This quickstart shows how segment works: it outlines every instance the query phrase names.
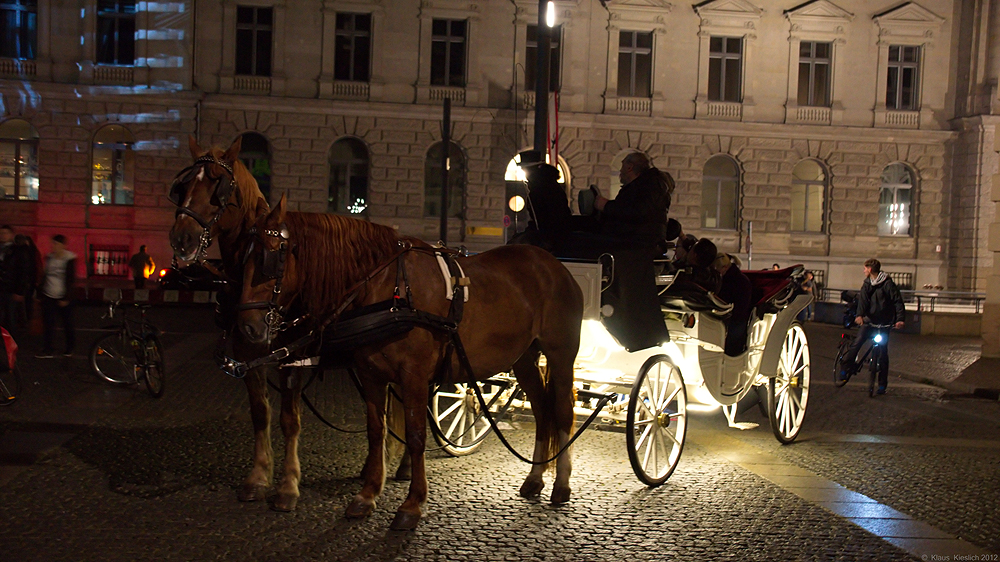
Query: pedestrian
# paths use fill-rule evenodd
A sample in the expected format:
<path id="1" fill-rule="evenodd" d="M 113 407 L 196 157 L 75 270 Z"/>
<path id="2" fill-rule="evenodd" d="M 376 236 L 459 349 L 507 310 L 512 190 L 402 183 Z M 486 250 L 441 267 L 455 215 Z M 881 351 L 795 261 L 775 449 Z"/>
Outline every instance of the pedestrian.
<path id="1" fill-rule="evenodd" d="M 151 257 L 146 252 L 146 245 L 141 245 L 138 253 L 134 254 L 131 258 L 129 262 L 133 277 L 135 289 L 144 289 L 148 271 L 155 270 L 155 265 Z"/>
<path id="2" fill-rule="evenodd" d="M 37 251 L 27 235 L 17 233 L 14 238 L 14 255 L 12 304 L 11 304 L 13 328 L 19 330 L 27 326 L 31 316 L 33 304 L 34 289 L 38 281 L 38 268 L 39 258 L 36 257 Z"/>
<path id="3" fill-rule="evenodd" d="M 899 290 L 889 276 L 882 271 L 879 260 L 871 258 L 864 262 L 865 279 L 857 297 L 858 303 L 855 321 L 860 328 L 854 342 L 843 358 L 839 375 L 842 380 L 847 380 L 859 367 L 855 361 L 863 344 L 871 337 L 874 325 L 891 325 L 897 329 L 904 328 L 905 307 Z M 889 340 L 887 336 L 879 348 L 882 357 L 879 363 L 881 368 L 878 374 L 878 394 L 886 394 L 889 367 L 888 346 Z"/>
<path id="4" fill-rule="evenodd" d="M 773 265 L 772 263 L 772 270 L 780 270 L 781 268 L 779 264 L 778 263 L 774 263 Z"/>
<path id="5" fill-rule="evenodd" d="M 13 303 L 14 288 L 16 283 L 15 278 L 17 274 L 17 260 L 13 229 L 10 225 L 1 225 L 0 230 L 0 325 L 9 328 L 13 327 L 14 308 Z"/>
<path id="6" fill-rule="evenodd" d="M 814 274 L 810 271 L 806 271 L 804 279 L 801 283 L 801 293 L 811 295 L 814 299 L 800 314 L 800 320 L 807 321 L 812 321 L 814 318 L 814 304 L 816 296 L 816 284 L 814 280 Z"/>
<path id="7" fill-rule="evenodd" d="M 45 275 L 40 290 L 40 296 L 42 303 L 44 330 L 43 349 L 35 358 L 54 358 L 55 326 L 57 319 L 61 321 L 65 334 L 65 351 L 63 355 L 67 357 L 72 355 L 75 342 L 75 333 L 73 319 L 72 291 L 75 280 L 76 255 L 66 249 L 67 238 L 61 234 L 57 234 L 52 237 L 52 251 L 46 256 L 44 268 Z"/>

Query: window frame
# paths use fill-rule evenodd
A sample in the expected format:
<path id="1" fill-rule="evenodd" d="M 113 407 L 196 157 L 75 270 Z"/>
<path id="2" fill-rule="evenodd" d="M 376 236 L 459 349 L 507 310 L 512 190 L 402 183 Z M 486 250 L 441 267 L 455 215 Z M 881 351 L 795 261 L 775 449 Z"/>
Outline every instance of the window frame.
<path id="1" fill-rule="evenodd" d="M 120 125 L 111 125 L 100 128 L 93 136 L 90 147 L 91 165 L 90 169 L 91 195 L 90 204 L 95 205 L 126 206 L 134 206 L 135 200 L 136 175 L 135 170 L 135 137 L 128 129 Z M 99 145 L 109 145 L 100 147 L 111 151 L 109 178 L 110 178 L 110 197 L 108 201 L 100 201 L 95 199 L 100 197 L 102 191 L 98 186 L 98 181 L 105 181 L 97 176 L 97 151 Z M 120 132 L 113 141 L 97 141 L 103 130 L 120 128 Z M 116 180 L 115 171 L 119 162 L 122 168 L 121 187 Z M 118 201 L 118 191 L 131 195 L 130 200 L 124 201 Z"/>
<path id="2" fill-rule="evenodd" d="M 537 70 L 537 24 L 526 24 L 525 29 L 525 41 L 524 90 L 533 92 L 536 88 Z M 550 58 L 549 92 L 559 92 L 561 87 L 563 24 L 553 26 L 554 33 L 550 40 L 550 48 L 549 52 Z M 536 30 L 536 37 L 533 41 L 529 35 L 532 29 Z M 533 73 L 529 82 L 529 68 Z"/>
<path id="3" fill-rule="evenodd" d="M 649 31 L 629 30 L 619 30 L 618 53 L 618 60 L 617 93 L 618 97 L 651 98 L 653 93 L 654 61 L 653 56 L 656 48 L 655 41 L 655 33 Z M 641 95 L 636 90 L 636 82 L 638 62 L 639 57 L 648 57 L 649 61 L 648 92 Z M 621 73 L 623 55 L 630 59 L 630 73 L 627 92 L 622 92 L 622 79 Z M 640 34 L 649 36 L 649 47 L 638 47 L 638 41 Z M 621 37 L 626 34 L 631 34 L 631 44 L 627 46 L 621 46 Z"/>
<path id="4" fill-rule="evenodd" d="M 101 65 L 126 66 L 135 66 L 137 53 L 135 35 L 138 22 L 137 13 L 138 3 L 134 0 L 97 0 L 96 7 L 95 46 L 95 63 Z M 132 58 L 131 62 L 124 62 L 121 53 L 123 44 L 131 44 Z M 111 45 L 112 55 L 110 60 L 102 60 L 102 45 Z M 123 32 L 121 26 L 124 21 L 131 21 L 132 27 L 131 37 L 129 37 L 127 30 Z M 115 7 L 113 10 L 101 9 L 101 4 L 105 1 L 114 2 Z M 110 23 L 112 36 L 108 36 L 102 28 L 105 22 Z M 132 12 L 126 11 L 130 4 Z"/>
<path id="5" fill-rule="evenodd" d="M 0 123 L 0 127 L 15 120 L 24 122 L 29 128 L 31 137 L 27 138 L 0 137 L 0 144 L 13 144 L 13 154 L 14 160 L 11 178 L 13 182 L 13 194 L 1 196 L 0 201 L 39 201 L 40 185 L 35 187 L 34 199 L 30 196 L 31 187 L 21 187 L 26 178 L 22 171 L 23 166 L 21 162 L 23 152 L 22 147 L 33 147 L 32 154 L 28 159 L 27 166 L 30 170 L 32 159 L 35 172 L 34 179 L 38 182 L 38 173 L 39 163 L 38 159 L 39 135 L 33 125 L 25 120 L 14 118 Z M 22 191 L 28 192 L 22 195 Z M 5 168 L 0 165 L 0 169 Z"/>
<path id="6" fill-rule="evenodd" d="M 235 54 L 234 62 L 235 74 L 239 76 L 271 77 L 274 73 L 275 47 L 276 43 L 275 30 L 275 9 L 270 6 L 247 5 L 241 4 L 236 6 L 235 34 L 234 38 Z M 251 51 L 249 58 L 250 72 L 241 72 L 240 65 L 241 56 L 240 49 L 240 31 L 251 33 L 250 47 Z M 268 47 L 268 61 L 266 70 L 258 68 L 260 64 L 258 51 L 262 43 L 259 33 L 266 32 L 270 39 Z M 239 23 L 239 10 L 253 10 L 253 23 Z M 266 9 L 270 14 L 271 24 L 258 24 L 259 14 Z"/>
<path id="7" fill-rule="evenodd" d="M 716 102 L 743 103 L 744 59 L 745 47 L 743 37 L 712 35 L 709 40 L 708 100 Z M 735 99 L 727 99 L 726 93 L 727 87 L 726 79 L 728 65 L 735 61 L 738 67 L 737 75 L 739 76 Z M 712 77 L 713 61 L 719 61 L 719 83 L 713 92 Z M 739 41 L 739 51 L 735 53 L 727 51 L 731 40 Z M 723 44 L 723 51 L 712 50 L 711 43 L 717 39 L 721 39 Z"/>
<path id="8" fill-rule="evenodd" d="M 38 59 L 39 35 L 38 0 L 3 0 L 0 4 L 0 19 L 6 20 L 4 12 L 13 12 L 17 21 L 17 27 L 16 32 L 12 29 L 7 31 L 12 35 L 16 35 L 16 48 L 8 52 L 0 54 L 0 57 L 21 60 L 34 60 Z"/>
<path id="9" fill-rule="evenodd" d="M 919 111 L 921 103 L 920 95 L 923 46 L 915 45 L 894 45 L 889 45 L 885 79 L 886 79 L 886 92 L 885 105 L 887 110 L 898 111 Z M 910 85 L 911 93 L 910 103 L 905 106 L 901 102 L 904 92 L 903 83 L 906 69 L 912 70 L 913 85 Z M 913 49 L 916 55 L 914 61 L 906 61 L 904 52 L 909 49 Z M 897 49 L 897 60 L 893 60 L 893 49 Z M 894 100 L 889 99 L 895 93 Z M 894 70 L 896 75 L 893 81 L 893 74 Z"/>
<path id="10" fill-rule="evenodd" d="M 797 102 L 799 107 L 831 107 L 832 100 L 833 43 L 824 41 L 799 41 L 799 58 L 798 65 L 799 69 Z M 817 103 L 814 98 L 815 90 L 816 68 L 822 65 L 826 67 L 826 83 L 823 94 L 825 98 L 824 103 Z M 820 57 L 815 54 L 818 45 L 826 45 L 828 49 L 828 56 Z M 801 51 L 802 45 L 811 45 L 810 55 L 803 57 Z M 807 94 L 805 104 L 801 98 L 801 94 L 803 79 L 806 83 L 806 90 Z M 803 77 L 802 70 L 802 65 L 808 65 L 809 71 L 807 75 Z"/>
<path id="11" fill-rule="evenodd" d="M 814 158 L 807 158 L 799 161 L 796 166 L 804 162 L 812 162 L 822 170 L 824 178 L 822 181 L 812 180 L 803 180 L 795 176 L 793 168 L 791 187 L 793 196 L 797 185 L 803 185 L 803 203 L 805 207 L 801 209 L 803 229 L 794 229 L 795 216 L 798 209 L 790 204 L 791 217 L 789 223 L 789 231 L 799 233 L 826 233 L 827 229 L 828 198 L 829 192 L 829 169 L 820 161 Z M 818 186 L 821 197 L 821 207 L 818 212 L 820 227 L 817 231 L 808 229 L 810 215 L 809 210 L 809 186 Z"/>
<path id="12" fill-rule="evenodd" d="M 466 19 L 442 18 L 432 18 L 431 23 L 431 46 L 430 85 L 440 87 L 466 88 L 468 82 L 469 68 L 469 40 L 470 22 Z M 443 76 L 435 76 L 435 58 L 433 54 L 435 47 L 443 43 L 445 54 L 443 69 Z M 452 75 L 454 48 L 457 43 L 461 45 L 462 66 L 460 75 Z M 433 29 L 438 22 L 443 22 L 447 29 L 444 35 L 436 34 Z M 462 35 L 452 35 L 454 24 L 461 22 L 465 26 Z"/>
<path id="13" fill-rule="evenodd" d="M 702 195 L 702 200 L 700 205 L 701 227 L 706 229 L 738 231 L 740 227 L 740 218 L 741 168 L 738 161 L 728 154 L 714 154 L 706 160 L 702 168 L 702 179 L 701 183 Z M 732 216 L 733 226 L 721 226 L 723 185 L 724 181 L 732 181 L 734 185 L 732 196 L 734 212 Z M 714 181 L 716 189 L 715 212 L 716 226 L 706 226 L 706 217 L 705 189 L 707 181 Z M 710 176 L 705 174 L 705 170 L 710 162 L 717 158 L 723 158 L 730 162 L 735 170 L 735 176 Z"/>
<path id="14" fill-rule="evenodd" d="M 334 80 L 343 81 L 370 83 L 372 70 L 373 31 L 374 17 L 370 12 L 345 12 L 338 11 L 334 17 L 335 38 L 334 45 Z M 349 66 L 346 77 L 342 77 L 340 70 L 342 70 L 338 64 L 341 38 L 345 38 L 349 45 Z M 362 79 L 357 76 L 357 43 L 358 39 L 366 39 L 368 51 L 363 64 L 365 75 Z M 357 30 L 357 21 L 359 17 L 368 17 L 368 29 L 363 31 Z M 350 16 L 351 29 L 340 28 L 340 16 Z"/>
<path id="15" fill-rule="evenodd" d="M 371 186 L 371 150 L 364 141 L 356 137 L 347 136 L 339 138 L 331 144 L 328 153 L 328 188 L 327 213 L 359 217 L 367 217 L 371 202 L 369 194 Z M 339 208 L 340 190 L 345 189 L 349 199 L 352 186 L 352 178 L 365 177 L 364 196 L 362 200 L 365 206 L 359 211 L 355 213 L 350 210 L 351 203 L 346 204 L 343 210 Z M 334 149 L 339 143 L 343 143 L 361 148 L 365 153 L 365 159 L 355 158 L 353 154 L 355 147 L 350 148 L 352 155 L 350 159 L 334 162 L 332 155 Z M 345 177 L 347 181 L 346 185 L 334 185 L 335 179 L 334 168 L 335 164 L 343 164 L 346 168 Z M 363 166 L 363 174 L 352 174 L 352 168 Z"/>
<path id="16" fill-rule="evenodd" d="M 914 168 L 903 162 L 894 162 L 884 167 L 880 178 L 877 231 L 879 237 L 914 238 L 914 221 L 916 178 L 916 172 Z M 887 214 L 891 217 L 896 205 L 906 205 L 907 229 L 905 233 L 892 233 L 888 226 L 884 231 L 882 225 L 884 203 L 882 203 L 883 195 L 887 190 L 892 192 L 892 200 Z M 885 183 L 884 177 L 888 169 L 894 166 L 901 166 L 909 175 L 910 183 Z M 900 191 L 908 191 L 908 203 L 898 203 Z"/>

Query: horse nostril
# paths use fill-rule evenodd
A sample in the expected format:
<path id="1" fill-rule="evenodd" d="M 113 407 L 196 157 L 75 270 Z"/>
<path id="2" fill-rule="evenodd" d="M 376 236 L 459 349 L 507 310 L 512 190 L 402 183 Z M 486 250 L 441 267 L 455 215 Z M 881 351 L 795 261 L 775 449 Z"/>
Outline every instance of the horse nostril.
<path id="1" fill-rule="evenodd" d="M 242 327 L 244 332 L 250 341 L 254 341 L 255 342 L 260 340 L 260 334 L 255 327 L 251 324 L 246 324 Z"/>

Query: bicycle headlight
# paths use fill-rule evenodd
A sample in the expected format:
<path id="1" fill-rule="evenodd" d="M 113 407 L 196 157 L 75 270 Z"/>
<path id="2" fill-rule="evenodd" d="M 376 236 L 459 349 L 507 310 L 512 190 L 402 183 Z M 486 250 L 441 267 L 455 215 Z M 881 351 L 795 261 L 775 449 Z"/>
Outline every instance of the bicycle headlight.
<path id="1" fill-rule="evenodd" d="M 873 341 L 876 343 L 880 343 L 883 341 L 883 337 L 881 333 L 877 334 L 873 337 Z"/>

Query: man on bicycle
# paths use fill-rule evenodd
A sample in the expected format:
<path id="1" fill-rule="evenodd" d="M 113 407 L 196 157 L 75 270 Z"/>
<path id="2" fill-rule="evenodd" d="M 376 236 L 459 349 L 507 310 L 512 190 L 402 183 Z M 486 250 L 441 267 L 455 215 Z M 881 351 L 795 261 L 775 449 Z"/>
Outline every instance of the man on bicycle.
<path id="1" fill-rule="evenodd" d="M 882 271 L 879 260 L 871 258 L 864 262 L 865 279 L 858 295 L 857 315 L 855 321 L 860 328 L 856 338 L 842 361 L 840 376 L 843 381 L 859 369 L 856 360 L 862 346 L 869 338 L 874 336 L 874 325 L 893 325 L 897 330 L 904 327 L 905 307 L 899 290 L 889 276 Z M 886 394 L 889 367 L 888 352 L 888 339 L 886 333 L 886 340 L 878 349 L 882 356 L 879 361 L 880 369 L 878 376 L 878 394 Z"/>

